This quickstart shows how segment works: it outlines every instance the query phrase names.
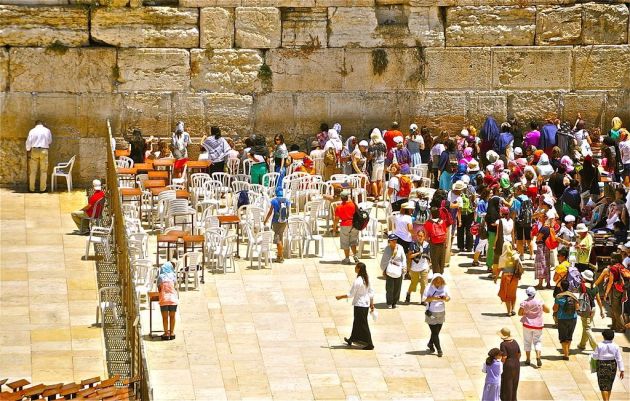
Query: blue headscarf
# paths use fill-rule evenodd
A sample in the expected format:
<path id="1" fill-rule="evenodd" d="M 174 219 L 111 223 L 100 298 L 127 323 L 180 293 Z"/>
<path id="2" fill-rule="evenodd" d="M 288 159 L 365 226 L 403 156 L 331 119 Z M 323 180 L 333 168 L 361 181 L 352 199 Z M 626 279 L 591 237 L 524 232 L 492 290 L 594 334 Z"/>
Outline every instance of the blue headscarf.
<path id="1" fill-rule="evenodd" d="M 467 171 L 467 165 L 466 163 L 462 163 L 460 162 L 457 167 L 457 171 L 452 177 L 452 183 L 454 183 L 462 179 L 463 176 L 466 175 Z"/>
<path id="2" fill-rule="evenodd" d="M 487 116 L 482 128 L 480 135 L 482 140 L 486 140 L 492 142 L 496 140 L 500 133 L 499 127 L 495 119 L 491 116 Z"/>
<path id="3" fill-rule="evenodd" d="M 167 281 L 175 282 L 177 281 L 176 277 L 172 263 L 167 261 L 160 268 L 160 273 L 158 277 L 158 284 L 162 284 L 160 283 Z"/>

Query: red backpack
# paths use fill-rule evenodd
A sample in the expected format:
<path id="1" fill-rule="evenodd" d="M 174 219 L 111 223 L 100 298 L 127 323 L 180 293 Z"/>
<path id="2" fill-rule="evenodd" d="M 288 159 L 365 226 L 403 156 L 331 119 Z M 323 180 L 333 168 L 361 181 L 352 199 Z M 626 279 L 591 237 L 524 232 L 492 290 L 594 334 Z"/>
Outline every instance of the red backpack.
<path id="1" fill-rule="evenodd" d="M 431 224 L 431 228 L 429 231 L 429 236 L 431 243 L 436 244 L 446 243 L 447 234 L 446 230 L 447 230 L 446 226 L 443 221 L 443 224 L 436 223 L 432 220 L 428 220 L 425 224 L 427 223 Z"/>
<path id="2" fill-rule="evenodd" d="M 443 200 L 440 207 L 439 211 L 440 215 L 440 219 L 442 219 L 445 223 L 447 227 L 449 227 L 454 224 L 453 218 L 449 210 L 446 206 L 447 201 Z"/>
<path id="3" fill-rule="evenodd" d="M 411 192 L 412 182 L 409 176 L 405 175 L 400 175 L 398 176 L 399 182 L 399 189 L 397 193 L 397 197 L 402 198 L 408 198 Z"/>

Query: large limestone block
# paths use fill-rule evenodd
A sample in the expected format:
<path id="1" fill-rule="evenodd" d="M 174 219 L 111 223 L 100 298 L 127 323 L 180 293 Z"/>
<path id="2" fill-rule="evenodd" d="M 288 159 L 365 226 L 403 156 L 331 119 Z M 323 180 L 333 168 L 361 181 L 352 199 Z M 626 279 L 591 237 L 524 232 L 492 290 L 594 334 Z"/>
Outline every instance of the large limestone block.
<path id="1" fill-rule="evenodd" d="M 375 6 L 375 0 L 315 0 L 317 7 L 368 7 Z"/>
<path id="2" fill-rule="evenodd" d="M 134 128 L 139 128 L 146 136 L 151 135 L 165 137 L 170 137 L 172 132 L 171 115 L 171 98 L 169 94 L 151 93 L 126 93 L 122 95 L 122 119 L 121 130 L 126 132 Z"/>
<path id="3" fill-rule="evenodd" d="M 425 49 L 426 89 L 474 89 L 478 90 L 491 89 L 492 85 L 492 76 L 491 53 L 490 48 L 446 48 L 442 49 L 434 48 Z"/>
<path id="4" fill-rule="evenodd" d="M 329 32 L 328 43 L 329 47 L 379 47 L 383 45 L 383 40 L 376 35 L 376 30 L 378 26 L 378 22 L 374 8 L 368 7 L 344 7 L 332 8 L 328 8 Z"/>
<path id="5" fill-rule="evenodd" d="M 508 93 L 507 97 L 508 111 L 508 115 L 515 117 L 519 121 L 527 123 L 534 120 L 539 121 L 543 118 L 557 118 L 561 117 L 560 101 L 562 94 L 556 91 L 514 91 Z"/>
<path id="6" fill-rule="evenodd" d="M 592 46 L 574 49 L 574 73 L 573 77 L 574 89 L 630 89 L 630 70 L 628 67 L 630 64 L 630 45 L 623 45 L 621 46 Z"/>
<path id="7" fill-rule="evenodd" d="M 606 105 L 602 120 L 603 124 L 606 129 L 611 126 L 611 119 L 616 116 L 620 118 L 625 122 L 630 120 L 630 97 L 627 90 L 622 90 L 618 91 L 606 91 Z"/>
<path id="8" fill-rule="evenodd" d="M 294 115 L 299 118 L 295 118 L 295 131 L 305 137 L 309 138 L 313 138 L 313 132 L 317 132 L 317 129 L 322 122 L 328 121 L 329 109 L 329 100 L 328 93 L 294 93 L 295 104 Z"/>
<path id="9" fill-rule="evenodd" d="M 0 165 L 0 185 L 11 187 L 15 187 L 19 184 L 27 182 L 27 159 L 24 155 L 24 142 L 23 140 L 0 137 L 0 158 L 3 162 Z"/>
<path id="10" fill-rule="evenodd" d="M 485 6 L 477 7 L 451 7 L 447 9 L 446 22 L 446 46 L 489 46 L 498 45 L 503 46 L 534 45 L 536 23 L 536 7 L 500 6 L 495 7 Z"/>
<path id="11" fill-rule="evenodd" d="M 118 91 L 182 91 L 188 89 L 190 81 L 190 56 L 188 51 L 184 49 L 119 49 L 118 54 L 119 83 Z"/>
<path id="12" fill-rule="evenodd" d="M 236 46 L 242 48 L 275 48 L 280 47 L 281 41 L 281 20 L 280 9 L 273 7 L 236 7 L 235 40 Z"/>
<path id="13" fill-rule="evenodd" d="M 622 44 L 627 43 L 628 37 L 628 21 L 629 13 L 627 5 L 623 4 L 607 4 L 587 3 L 583 5 L 584 12 L 583 25 L 583 44 Z"/>
<path id="14" fill-rule="evenodd" d="M 431 92 L 411 93 L 406 101 L 409 109 L 408 114 L 410 119 L 421 125 L 425 125 L 433 130 L 446 130 L 459 132 L 463 126 L 467 123 L 466 114 L 467 103 L 465 94 L 461 92 L 441 92 Z"/>
<path id="15" fill-rule="evenodd" d="M 76 174 L 78 183 L 84 186 L 89 185 L 95 177 L 103 177 L 106 170 L 107 160 L 107 146 L 109 143 L 108 139 L 104 137 L 92 137 L 90 138 L 81 138 L 78 144 L 78 150 L 79 154 L 78 159 L 78 164 Z"/>
<path id="16" fill-rule="evenodd" d="M 33 6 L 41 6 L 45 5 L 48 6 L 61 5 L 65 5 L 70 2 L 67 0 L 0 0 L 0 4 L 5 5 Z"/>
<path id="17" fill-rule="evenodd" d="M 411 6 L 440 6 L 444 7 L 461 6 L 517 6 L 524 5 L 528 6 L 543 5 L 575 4 L 575 0 L 527 0 L 526 2 L 514 0 L 407 0 Z"/>
<path id="18" fill-rule="evenodd" d="M 9 55 L 6 49 L 2 48 L 0 51 L 0 93 L 6 90 L 8 82 L 9 64 Z"/>
<path id="19" fill-rule="evenodd" d="M 173 94 L 172 99 L 172 105 L 173 121 L 184 121 L 186 130 L 192 137 L 200 137 L 209 133 L 205 120 L 205 108 L 203 95 L 199 94 L 191 94 L 178 92 Z"/>
<path id="20" fill-rule="evenodd" d="M 204 101 L 206 112 L 206 119 L 208 126 L 218 126 L 226 133 L 230 135 L 236 135 L 243 136 L 252 134 L 253 118 L 253 100 L 252 96 L 221 93 L 216 94 L 209 94 L 204 96 Z"/>
<path id="21" fill-rule="evenodd" d="M 53 134 L 53 141 L 61 137 L 74 138 L 81 137 L 87 130 L 87 121 L 79 106 L 79 96 L 74 94 L 56 93 L 41 93 L 34 97 L 33 112 L 33 116 L 37 119 L 44 121 Z"/>
<path id="22" fill-rule="evenodd" d="M 438 7 L 407 7 L 408 17 L 408 28 L 414 42 L 411 46 L 440 47 L 444 46 L 445 41 L 444 30 L 444 23 L 440 15 L 440 11 Z"/>
<path id="23" fill-rule="evenodd" d="M 39 92 L 74 92 L 78 93 L 91 92 L 111 92 L 113 88 L 114 76 L 116 61 L 116 50 L 112 48 L 70 48 L 61 50 L 55 50 L 43 48 L 10 48 L 10 87 L 12 91 Z"/>
<path id="24" fill-rule="evenodd" d="M 182 7 L 198 8 L 209 7 L 237 7 L 242 5 L 242 0 L 179 0 L 179 6 Z"/>
<path id="25" fill-rule="evenodd" d="M 301 143 L 296 140 L 294 113 L 295 103 L 294 98 L 295 94 L 284 92 L 272 92 L 257 96 L 254 103 L 254 133 L 271 137 L 277 133 L 283 133 L 288 143 Z M 301 118 L 306 116 L 299 116 Z"/>
<path id="26" fill-rule="evenodd" d="M 582 31 L 582 4 L 568 7 L 556 6 L 552 7 L 544 6 L 539 6 L 537 15 L 536 26 L 536 45 L 561 45 L 580 44 Z"/>
<path id="27" fill-rule="evenodd" d="M 467 105 L 466 116 L 469 123 L 477 127 L 481 127 L 487 116 L 491 115 L 498 121 L 506 121 L 508 116 L 507 111 L 507 96 L 502 94 L 475 91 L 467 93 Z"/>
<path id="28" fill-rule="evenodd" d="M 232 48 L 234 41 L 234 15 L 233 10 L 217 7 L 201 8 L 200 17 L 200 47 L 205 48 Z"/>
<path id="29" fill-rule="evenodd" d="M 198 10 L 194 9 L 166 7 L 143 7 L 134 9 L 126 8 L 97 8 L 92 12 L 91 25 L 91 34 L 94 39 L 117 47 L 157 47 L 190 48 L 199 47 Z"/>
<path id="30" fill-rule="evenodd" d="M 349 67 L 344 66 L 344 49 L 325 49 L 304 51 L 296 49 L 275 49 L 269 51 L 266 56 L 266 62 L 271 70 L 273 91 L 291 91 L 295 92 L 306 91 L 336 91 L 342 89 L 343 76 L 349 73 Z"/>
<path id="31" fill-rule="evenodd" d="M 288 8 L 282 10 L 282 47 L 288 48 L 303 47 L 318 48 L 327 46 L 327 8 Z"/>
<path id="32" fill-rule="evenodd" d="M 398 48 L 394 49 L 346 49 L 344 63 L 347 73 L 343 78 L 343 91 L 371 91 L 384 92 L 396 90 L 410 90 L 423 88 L 426 78 L 425 72 L 426 66 L 423 50 L 412 48 Z M 382 62 L 385 68 L 374 68 Z"/>
<path id="33" fill-rule="evenodd" d="M 605 105 L 606 92 L 602 91 L 576 91 L 578 92 L 563 94 L 562 99 L 562 119 L 566 121 L 575 121 L 578 113 L 581 113 L 582 117 L 585 121 L 589 129 L 599 125 L 601 115 Z"/>
<path id="34" fill-rule="evenodd" d="M 108 131 L 107 124 L 109 118 L 113 134 L 120 132 L 122 101 L 122 94 L 80 94 L 78 104 L 80 115 L 85 116 L 87 131 L 81 135 L 84 137 L 105 137 Z"/>
<path id="35" fill-rule="evenodd" d="M 493 85 L 495 89 L 570 89 L 572 72 L 571 64 L 571 47 L 517 47 L 513 48 L 493 48 Z"/>
<path id="36" fill-rule="evenodd" d="M 88 10 L 84 8 L 58 7 L 35 7 L 13 6 L 0 6 L 0 46 L 49 46 L 56 43 L 66 46 L 84 46 L 89 43 L 88 20 Z"/>
<path id="37" fill-rule="evenodd" d="M 285 8 L 294 7 L 315 7 L 315 0 L 241 0 L 241 5 L 247 7 L 287 7 Z"/>
<path id="38" fill-rule="evenodd" d="M 214 92 L 243 93 L 251 93 L 261 90 L 261 85 L 258 76 L 260 69 L 263 64 L 263 58 L 260 51 L 251 49 L 227 49 L 205 50 L 192 49 L 191 54 L 191 84 L 194 90 L 202 90 Z"/>
<path id="39" fill-rule="evenodd" d="M 9 92 L 5 93 L 0 93 L 0 137 L 7 138 L 25 140 L 29 131 L 33 127 L 35 120 L 33 114 L 34 103 L 33 99 L 34 95 L 30 93 L 22 93 Z"/>

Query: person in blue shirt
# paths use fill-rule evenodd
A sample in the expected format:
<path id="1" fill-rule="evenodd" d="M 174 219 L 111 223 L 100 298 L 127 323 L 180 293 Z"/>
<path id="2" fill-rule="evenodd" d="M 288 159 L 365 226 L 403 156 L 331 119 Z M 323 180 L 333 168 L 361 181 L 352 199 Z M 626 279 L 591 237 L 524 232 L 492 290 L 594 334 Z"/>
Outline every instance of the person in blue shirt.
<path id="1" fill-rule="evenodd" d="M 549 156 L 551 156 L 553 147 L 557 145 L 557 136 L 558 126 L 552 120 L 548 119 L 541 129 L 540 144 L 539 149 L 543 149 L 545 153 Z"/>
<path id="2" fill-rule="evenodd" d="M 562 280 L 560 283 L 561 292 L 556 295 L 554 303 L 553 311 L 557 313 L 559 340 L 562 346 L 563 360 L 569 360 L 569 352 L 571 343 L 577 320 L 577 311 L 579 303 L 577 298 L 573 293 L 569 291 L 569 284 L 568 280 Z"/>
<path id="3" fill-rule="evenodd" d="M 286 231 L 288 218 L 291 202 L 287 199 L 283 197 L 283 188 L 277 187 L 275 192 L 277 196 L 270 201 L 271 206 L 265 218 L 264 224 L 266 225 L 270 217 L 272 218 L 272 230 L 274 234 L 273 242 L 277 245 L 277 257 L 274 263 L 281 263 L 284 261 L 283 252 L 283 242 L 284 232 Z"/>
<path id="4" fill-rule="evenodd" d="M 494 143 L 494 150 L 500 155 L 506 155 L 506 149 L 513 144 L 514 140 L 514 136 L 511 132 L 511 125 L 508 123 L 503 123 L 501 126 L 501 132 L 497 139 Z"/>

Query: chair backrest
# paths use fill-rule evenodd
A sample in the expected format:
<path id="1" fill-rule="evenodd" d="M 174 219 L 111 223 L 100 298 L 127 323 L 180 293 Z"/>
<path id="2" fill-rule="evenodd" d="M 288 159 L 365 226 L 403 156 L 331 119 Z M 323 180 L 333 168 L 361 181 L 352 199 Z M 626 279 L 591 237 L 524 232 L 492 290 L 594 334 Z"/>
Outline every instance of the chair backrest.
<path id="1" fill-rule="evenodd" d="M 133 279 L 135 284 L 144 284 L 146 281 L 146 277 L 149 272 L 149 270 L 153 265 L 151 260 L 145 259 L 135 259 L 131 265 L 132 269 L 132 273 Z"/>
<path id="2" fill-rule="evenodd" d="M 169 199 L 176 199 L 176 191 L 174 190 L 167 190 L 160 192 L 158 195 L 158 202 Z"/>
<path id="3" fill-rule="evenodd" d="M 227 170 L 229 174 L 234 175 L 239 174 L 240 160 L 241 159 L 235 158 L 228 158 L 226 162 L 226 164 Z"/>
<path id="4" fill-rule="evenodd" d="M 118 159 L 116 160 L 115 161 L 116 167 L 121 168 L 129 168 L 132 166 L 125 160 Z"/>
<path id="5" fill-rule="evenodd" d="M 317 157 L 313 158 L 313 162 L 316 175 L 323 175 L 324 169 L 325 168 L 323 152 L 322 155 Z"/>
<path id="6" fill-rule="evenodd" d="M 168 207 L 167 205 L 168 215 L 184 214 L 188 214 L 192 212 L 188 204 L 188 200 L 184 199 L 170 199 L 167 201 Z"/>
<path id="7" fill-rule="evenodd" d="M 239 181 L 232 181 L 231 186 L 232 189 L 234 193 L 235 194 L 244 190 L 249 192 L 251 184 L 247 182 Z"/>
<path id="8" fill-rule="evenodd" d="M 420 186 L 423 187 L 430 188 L 431 186 L 431 180 L 430 178 L 422 177 L 421 179 Z"/>
<path id="9" fill-rule="evenodd" d="M 264 253 L 269 251 L 273 238 L 273 231 L 261 231 L 263 232 L 259 233 L 260 243 L 259 243 L 261 253 Z"/>
<path id="10" fill-rule="evenodd" d="M 332 174 L 329 181 L 338 182 L 347 182 L 348 180 L 348 175 L 344 174 Z"/>
<path id="11" fill-rule="evenodd" d="M 262 185 L 268 187 L 276 187 L 277 183 L 279 179 L 280 173 L 272 172 L 271 173 L 267 173 L 263 175 L 262 181 Z"/>
<path id="12" fill-rule="evenodd" d="M 265 185 L 257 184 L 250 184 L 250 189 L 253 193 L 254 192 L 258 193 L 262 195 L 267 194 L 267 187 L 263 186 Z"/>
<path id="13" fill-rule="evenodd" d="M 134 161 L 130 157 L 124 156 L 120 156 L 118 160 L 126 161 L 128 168 L 132 168 L 134 165 Z"/>
<path id="14" fill-rule="evenodd" d="M 195 251 L 193 252 L 188 252 L 183 255 L 184 265 L 187 267 L 199 266 L 202 260 L 202 252 Z"/>
<path id="15" fill-rule="evenodd" d="M 250 159 L 244 159 L 242 165 L 243 163 L 243 173 L 249 175 L 250 175 L 251 170 L 251 166 L 252 162 Z"/>
<path id="16" fill-rule="evenodd" d="M 246 174 L 236 174 L 232 176 L 233 180 L 237 181 L 248 182 L 246 183 L 251 183 L 251 176 Z"/>
<path id="17" fill-rule="evenodd" d="M 137 174 L 136 177 L 136 182 L 139 188 L 144 189 L 143 182 L 144 184 L 144 181 L 148 180 L 148 174 L 144 173 L 142 174 Z"/>
<path id="18" fill-rule="evenodd" d="M 104 302 L 115 302 L 119 300 L 120 298 L 120 288 L 117 286 L 107 286 L 109 287 L 104 287 L 99 290 L 99 302 L 103 303 Z"/>
<path id="19" fill-rule="evenodd" d="M 65 168 L 66 170 L 66 174 L 71 174 L 76 158 L 76 155 L 73 155 L 67 163 Z"/>
<path id="20" fill-rule="evenodd" d="M 218 228 L 220 227 L 220 223 L 217 216 L 210 215 L 206 215 L 202 221 L 203 226 L 206 231 L 209 229 Z M 205 210 L 209 210 L 211 209 L 207 209 Z"/>
<path id="21" fill-rule="evenodd" d="M 95 202 L 93 206 L 92 211 L 92 215 L 87 217 L 91 220 L 97 220 L 101 218 L 102 217 L 102 213 L 106 199 L 106 197 L 104 197 Z"/>
<path id="22" fill-rule="evenodd" d="M 227 257 L 233 256 L 233 249 L 234 243 L 236 239 L 236 235 L 234 234 L 229 234 L 231 235 L 224 236 L 221 238 L 220 245 L 220 250 L 219 252 L 222 256 Z"/>
<path id="23" fill-rule="evenodd" d="M 291 216 L 288 221 L 287 229 L 287 233 L 289 237 L 295 238 L 304 237 L 304 221 L 302 218 Z"/>
<path id="24" fill-rule="evenodd" d="M 212 178 L 221 182 L 221 186 L 230 188 L 231 179 L 232 179 L 231 175 L 226 173 L 220 172 L 216 172 L 212 174 Z"/>
<path id="25" fill-rule="evenodd" d="M 202 188 L 204 185 L 204 183 L 211 180 L 211 176 L 209 174 L 205 173 L 194 173 L 189 176 L 191 177 L 190 178 L 191 188 Z"/>

